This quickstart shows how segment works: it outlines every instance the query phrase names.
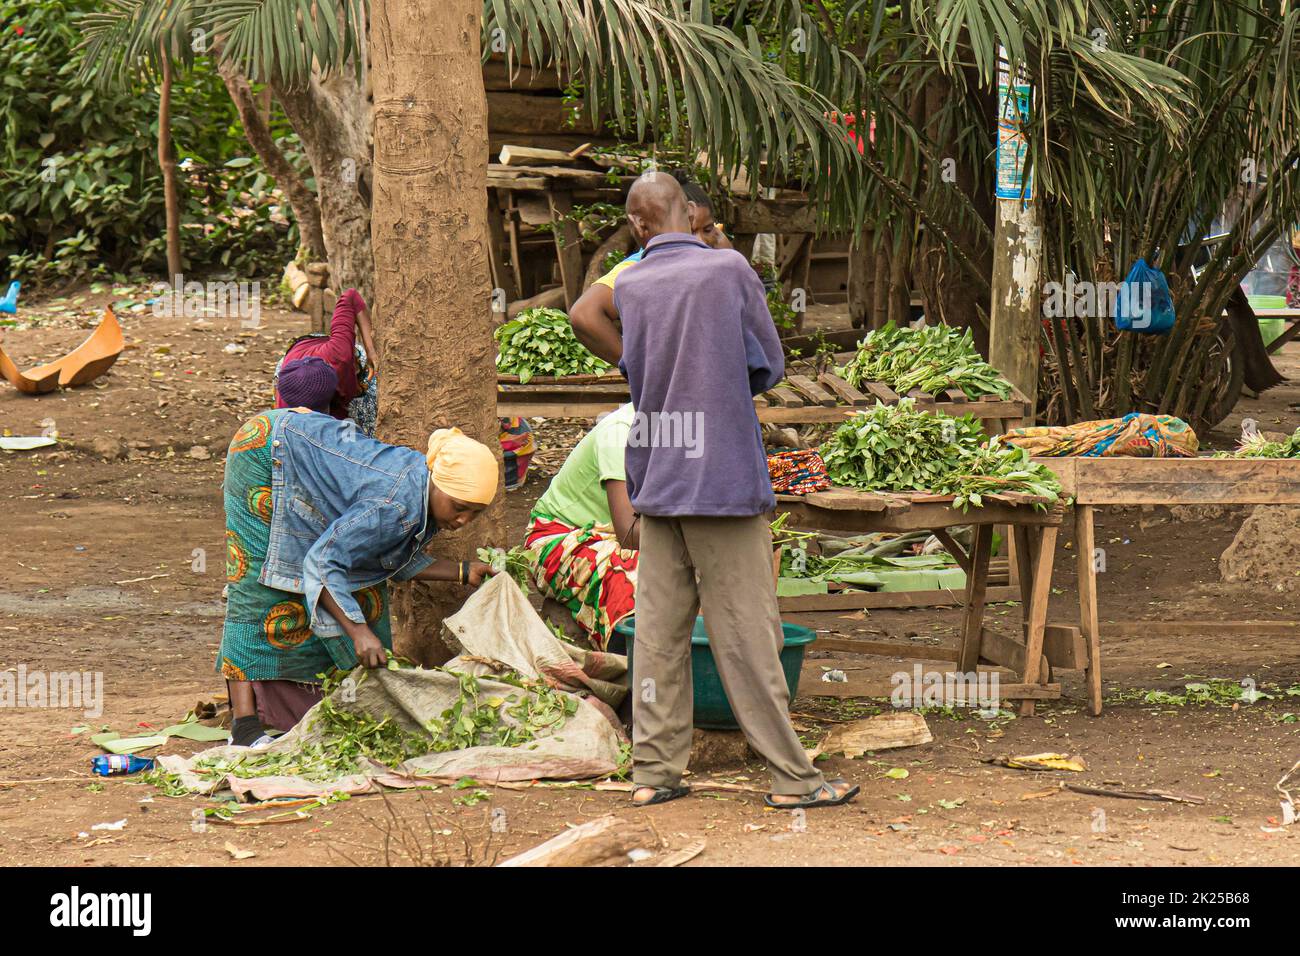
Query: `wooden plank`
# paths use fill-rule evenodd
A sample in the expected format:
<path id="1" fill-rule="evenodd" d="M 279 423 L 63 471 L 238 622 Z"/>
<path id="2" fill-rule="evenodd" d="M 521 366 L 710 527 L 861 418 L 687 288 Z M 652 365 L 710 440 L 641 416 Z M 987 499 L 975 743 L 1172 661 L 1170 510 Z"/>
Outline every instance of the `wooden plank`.
<path id="1" fill-rule="evenodd" d="M 818 375 L 818 381 L 832 391 L 842 401 L 850 405 L 858 407 L 870 405 L 872 400 L 839 376 L 827 372 L 823 372 Z"/>
<path id="2" fill-rule="evenodd" d="M 1027 651 L 1025 643 L 984 627 L 981 634 L 981 642 L 980 661 L 1005 667 L 1019 674 L 1023 674 Z M 1048 662 L 1043 658 L 1039 663 L 1040 673 Z"/>
<path id="3" fill-rule="evenodd" d="M 967 574 L 971 574 L 971 560 L 969 555 L 952 536 L 946 529 L 934 529 L 934 535 Z"/>
<path id="4" fill-rule="evenodd" d="M 879 512 L 902 510 L 911 506 L 907 501 L 890 495 L 842 488 L 833 488 L 828 490 L 815 492 L 801 496 L 804 503 L 819 508 L 842 511 L 856 511 Z"/>
<path id="5" fill-rule="evenodd" d="M 1300 460 L 1238 459 L 1035 458 L 1058 476 L 1066 495 L 1074 496 L 1079 504 L 1134 505 L 1216 504 L 1222 505 L 1277 504 L 1300 504 Z"/>
<path id="6" fill-rule="evenodd" d="M 805 676 L 800 682 L 796 697 L 857 698 L 889 699 L 897 686 L 889 679 L 864 679 L 851 676 L 848 682 L 828 682 Z M 998 695 L 1000 699 L 1029 701 L 1061 699 L 1061 687 L 1060 683 L 1041 684 L 1009 683 L 999 680 Z"/>
<path id="7" fill-rule="evenodd" d="M 775 406 L 790 408 L 802 407 L 806 404 L 796 391 L 786 386 L 779 385 L 763 393 L 764 397 Z"/>
<path id="8" fill-rule="evenodd" d="M 535 191 L 545 189 L 548 181 L 540 177 L 498 177 L 488 176 L 487 185 L 492 188 L 510 191 Z"/>
<path id="9" fill-rule="evenodd" d="M 943 504 L 916 504 L 904 511 L 867 512 L 860 510 L 835 510 L 810 506 L 805 501 L 778 502 L 778 510 L 791 513 L 791 527 L 831 531 L 874 532 L 901 532 L 977 524 L 1023 524 L 1035 526 L 1060 525 L 1063 514 L 1059 506 L 1044 512 L 1025 507 L 1002 504 L 989 504 L 964 512 Z"/>
<path id="10" fill-rule="evenodd" d="M 541 386 L 574 386 L 622 384 L 626 387 L 626 381 L 617 370 L 611 370 L 604 373 L 563 376 L 533 376 L 527 384 L 528 388 L 537 388 Z M 510 386 L 519 384 L 519 375 L 498 373 L 497 378 L 498 385 Z"/>
<path id="11" fill-rule="evenodd" d="M 1188 634 L 1211 634 L 1227 636 L 1258 637 L 1292 637 L 1300 635 L 1300 621 L 1250 621 L 1220 622 L 1200 620 L 1190 620 L 1174 621 L 1164 620 L 1160 621 L 1138 621 L 1108 622 L 1106 626 L 1109 634 L 1126 637 L 1143 636 L 1178 636 Z"/>
<path id="12" fill-rule="evenodd" d="M 551 221 L 554 227 L 555 246 L 565 293 L 566 311 L 570 309 L 582 293 L 583 269 L 580 232 L 577 224 L 570 216 L 573 204 L 571 195 L 565 191 L 553 190 L 547 193 Z"/>
<path id="13" fill-rule="evenodd" d="M 780 597 L 777 602 L 782 613 L 898 608 L 945 607 L 961 606 L 964 601 L 964 593 L 941 589 L 937 590 L 887 592 L 847 591 L 824 595 L 805 595 Z M 1007 586 L 986 587 L 986 603 L 993 603 L 1017 600 L 1019 596 L 1015 588 Z"/>
<path id="14" fill-rule="evenodd" d="M 594 419 L 625 404 L 627 400 L 550 402 L 544 401 L 532 401 L 524 402 L 512 401 L 504 395 L 498 395 L 497 414 L 503 417 L 525 417 Z"/>
<path id="15" fill-rule="evenodd" d="M 835 396 L 808 377 L 803 375 L 792 374 L 787 376 L 787 380 L 791 386 L 808 398 L 814 404 L 819 404 L 825 406 L 835 406 L 837 402 Z"/>
<path id="16" fill-rule="evenodd" d="M 988 525 L 976 525 L 971 551 L 971 569 L 967 576 L 966 598 L 963 611 L 961 649 L 957 669 L 967 673 L 975 672 L 980 653 L 984 610 L 992 535 L 992 528 Z"/>
<path id="17" fill-rule="evenodd" d="M 1037 683 L 1040 679 L 1040 661 L 1050 588 L 1056 541 L 1058 530 L 1056 526 L 1042 527 L 1035 545 L 1032 599 L 1026 639 L 1025 667 L 1020 674 L 1026 683 Z M 1034 705 L 1032 700 L 1025 700 L 1021 706 L 1020 713 L 1022 717 L 1034 716 Z"/>
<path id="18" fill-rule="evenodd" d="M 880 641 L 852 638 L 839 638 L 819 635 L 812 645 L 813 649 L 824 651 L 923 660 L 937 660 L 955 663 L 958 657 L 958 649 L 929 645 L 922 645 L 892 641 Z"/>
<path id="19" fill-rule="evenodd" d="M 896 404 L 901 400 L 901 396 L 888 386 L 878 382 L 870 381 L 862 383 L 869 393 L 879 400 L 890 405 Z"/>
<path id="20" fill-rule="evenodd" d="M 1098 609 L 1097 578 L 1094 556 L 1095 540 L 1093 507 L 1089 505 L 1077 505 L 1075 509 L 1075 528 L 1074 545 L 1077 551 L 1077 573 L 1082 635 L 1087 647 L 1087 680 L 1089 695 L 1089 711 L 1092 716 L 1098 716 L 1102 709 L 1102 690 Z"/>

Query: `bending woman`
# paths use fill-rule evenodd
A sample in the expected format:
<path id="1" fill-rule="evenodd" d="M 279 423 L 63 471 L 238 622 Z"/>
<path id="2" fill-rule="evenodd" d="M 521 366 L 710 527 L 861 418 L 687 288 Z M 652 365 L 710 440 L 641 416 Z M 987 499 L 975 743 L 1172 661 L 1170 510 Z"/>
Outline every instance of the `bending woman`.
<path id="1" fill-rule="evenodd" d="M 535 581 L 544 595 L 543 614 L 563 626 L 571 636 L 585 638 L 596 650 L 605 650 L 616 625 L 634 611 L 640 529 L 627 492 L 624 456 L 635 413 L 630 402 L 607 415 L 579 442 L 534 507 L 524 542 L 537 558 Z M 577 624 L 578 633 L 566 625 Z"/>
<path id="2" fill-rule="evenodd" d="M 485 563 L 430 558 L 422 552 L 437 530 L 458 530 L 479 514 L 498 492 L 499 466 L 490 449 L 453 429 L 440 429 L 430 436 L 427 454 L 365 438 L 347 423 L 303 409 L 275 409 L 253 417 L 235 434 L 226 460 L 224 490 L 226 531 L 228 602 L 217 668 L 227 680 L 233 716 L 232 744 L 253 745 L 263 742 L 265 727 L 288 731 L 321 696 L 321 677 L 331 670 L 385 665 L 391 646 L 387 581 L 413 579 L 479 585 L 491 571 Z"/>

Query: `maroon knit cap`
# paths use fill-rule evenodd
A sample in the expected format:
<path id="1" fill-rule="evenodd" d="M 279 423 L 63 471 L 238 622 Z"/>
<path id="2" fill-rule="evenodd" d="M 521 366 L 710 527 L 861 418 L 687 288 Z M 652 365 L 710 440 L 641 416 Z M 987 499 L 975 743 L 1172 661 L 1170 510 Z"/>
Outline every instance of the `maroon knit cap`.
<path id="1" fill-rule="evenodd" d="M 305 407 L 328 415 L 332 399 L 337 391 L 338 381 L 336 372 L 326 361 L 318 356 L 310 356 L 286 362 L 281 368 L 277 386 L 280 398 L 287 407 Z"/>

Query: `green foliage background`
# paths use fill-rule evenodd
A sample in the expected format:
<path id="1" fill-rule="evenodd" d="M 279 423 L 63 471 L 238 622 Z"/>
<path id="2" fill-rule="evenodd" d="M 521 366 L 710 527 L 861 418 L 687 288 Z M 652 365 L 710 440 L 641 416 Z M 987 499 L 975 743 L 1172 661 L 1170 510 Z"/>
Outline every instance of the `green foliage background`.
<path id="1" fill-rule="evenodd" d="M 76 80 L 82 57 L 76 17 L 94 8 L 93 0 L 44 0 L 38 3 L 0 0 L 0 255 L 0 279 L 18 278 L 36 285 L 55 285 L 87 273 L 164 272 L 165 268 L 163 182 L 157 159 L 158 89 L 149 85 L 107 91 L 84 86 Z M 276 271 L 297 249 L 297 231 L 259 162 L 251 153 L 223 84 L 208 59 L 199 56 L 192 71 L 178 71 L 173 84 L 172 135 L 180 171 L 184 254 L 188 273 L 248 276 Z M 281 120 L 282 148 L 305 169 L 293 134 Z"/>

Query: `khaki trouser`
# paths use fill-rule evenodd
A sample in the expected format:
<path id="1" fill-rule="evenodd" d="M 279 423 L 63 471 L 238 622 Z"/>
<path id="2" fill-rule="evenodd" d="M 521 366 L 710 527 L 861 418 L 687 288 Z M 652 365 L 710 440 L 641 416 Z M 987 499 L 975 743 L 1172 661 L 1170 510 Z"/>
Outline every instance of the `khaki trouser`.
<path id="1" fill-rule="evenodd" d="M 702 607 L 712 651 L 728 700 L 751 746 L 765 759 L 771 773 L 773 793 L 793 795 L 814 792 L 825 780 L 811 764 L 789 720 L 789 691 L 778 659 L 783 641 L 773 580 L 771 534 L 764 517 L 696 517 L 662 518 L 643 516 L 641 520 L 632 693 L 634 698 L 633 779 L 638 786 L 678 786 L 691 752 L 693 709 L 690 636 L 697 614 Z"/>

